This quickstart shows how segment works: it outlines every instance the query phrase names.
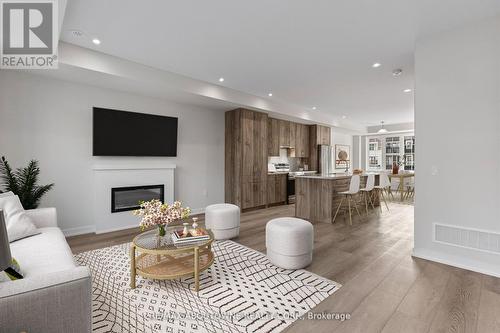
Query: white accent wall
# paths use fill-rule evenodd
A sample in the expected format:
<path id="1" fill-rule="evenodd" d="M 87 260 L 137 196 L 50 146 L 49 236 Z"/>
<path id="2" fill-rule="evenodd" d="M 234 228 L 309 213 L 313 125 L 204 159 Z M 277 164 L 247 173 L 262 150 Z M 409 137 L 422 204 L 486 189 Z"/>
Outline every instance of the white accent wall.
<path id="1" fill-rule="evenodd" d="M 500 276 L 500 254 L 479 249 L 494 249 L 496 244 L 489 244 L 500 231 L 500 16 L 460 28 L 420 39 L 416 45 L 416 112 L 416 191 L 415 214 L 415 238 L 414 255 L 420 257 L 493 275 Z M 446 225 L 453 234 L 440 236 L 448 242 L 435 241 L 436 225 Z M 492 235 L 485 237 L 470 238 L 479 234 L 473 230 Z M 463 246 L 448 244 L 455 243 Z"/>
<path id="2" fill-rule="evenodd" d="M 209 204 L 224 201 L 224 112 L 206 109 L 185 104 L 180 104 L 161 99 L 152 98 L 80 84 L 14 71 L 0 71 L 0 155 L 5 155 L 13 167 L 24 166 L 32 158 L 40 161 L 42 183 L 55 182 L 55 188 L 43 199 L 42 206 L 55 206 L 58 210 L 60 227 L 68 234 L 92 232 L 98 222 L 93 215 L 93 203 L 95 192 L 93 185 L 94 167 L 98 165 L 135 165 L 159 167 L 166 165 L 175 165 L 175 198 L 181 200 L 196 212 L 200 212 Z M 122 110 L 179 117 L 178 158 L 159 157 L 92 157 L 92 106 L 97 106 Z"/>
<path id="3" fill-rule="evenodd" d="M 350 153 L 349 151 L 351 163 L 349 169 L 352 171 L 355 161 L 356 163 L 356 159 L 354 156 L 355 153 L 353 145 L 353 134 L 355 132 L 345 129 L 336 127 L 332 127 L 331 132 L 331 146 L 334 147 L 338 144 L 342 145 L 346 145 L 350 146 Z"/>

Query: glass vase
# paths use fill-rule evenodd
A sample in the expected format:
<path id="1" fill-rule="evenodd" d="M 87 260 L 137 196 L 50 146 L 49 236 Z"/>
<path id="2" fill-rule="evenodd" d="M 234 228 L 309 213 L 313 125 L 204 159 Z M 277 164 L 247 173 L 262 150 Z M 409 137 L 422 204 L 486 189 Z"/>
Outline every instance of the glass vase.
<path id="1" fill-rule="evenodd" d="M 158 231 L 157 235 L 160 237 L 164 237 L 166 233 L 165 226 L 163 225 L 158 225 Z"/>

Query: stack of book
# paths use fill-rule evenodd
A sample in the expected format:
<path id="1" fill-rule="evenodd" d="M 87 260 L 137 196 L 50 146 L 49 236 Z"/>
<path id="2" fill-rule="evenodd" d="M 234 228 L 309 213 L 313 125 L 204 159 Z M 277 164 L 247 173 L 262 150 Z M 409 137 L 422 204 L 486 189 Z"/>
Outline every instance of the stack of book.
<path id="1" fill-rule="evenodd" d="M 206 230 L 201 228 L 196 228 L 198 229 L 192 229 L 187 232 L 185 235 L 182 229 L 174 231 L 172 234 L 172 241 L 177 245 L 193 243 L 198 242 L 205 241 L 210 239 L 210 236 Z"/>

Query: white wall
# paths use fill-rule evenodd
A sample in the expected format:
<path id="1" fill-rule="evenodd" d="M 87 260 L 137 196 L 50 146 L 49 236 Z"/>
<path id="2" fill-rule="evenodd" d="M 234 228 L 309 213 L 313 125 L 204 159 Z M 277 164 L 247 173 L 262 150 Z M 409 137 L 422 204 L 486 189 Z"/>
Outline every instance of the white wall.
<path id="1" fill-rule="evenodd" d="M 353 144 L 353 132 L 348 130 L 336 127 L 332 127 L 331 130 L 331 145 L 333 148 L 337 144 L 345 145 L 349 145 L 350 147 L 350 156 L 351 164 L 349 168 L 352 172 L 354 158 L 353 154 L 355 154 Z"/>
<path id="2" fill-rule="evenodd" d="M 494 275 L 500 276 L 500 255 L 486 252 L 437 243 L 433 241 L 433 223 L 439 223 L 500 233 L 500 34 L 500 17 L 488 20 L 419 40 L 416 46 L 416 162 L 415 244 L 414 255 Z"/>
<path id="3" fill-rule="evenodd" d="M 55 187 L 42 202 L 42 206 L 54 206 L 58 208 L 60 226 L 64 229 L 73 230 L 95 225 L 92 213 L 93 187 L 93 173 L 92 166 L 96 164 L 122 164 L 177 165 L 175 180 L 176 184 L 175 197 L 196 210 L 202 210 L 207 204 L 224 201 L 224 115 L 222 111 L 205 110 L 193 106 L 177 104 L 160 99 L 149 98 L 122 92 L 62 81 L 25 73 L 10 71 L 0 71 L 0 155 L 5 155 L 14 167 L 23 166 L 31 159 L 39 159 L 42 172 L 41 183 L 55 182 Z M 125 157 L 121 158 L 92 157 L 92 106 L 105 107 L 154 114 L 160 114 L 179 117 L 178 157 L 174 158 Z"/>

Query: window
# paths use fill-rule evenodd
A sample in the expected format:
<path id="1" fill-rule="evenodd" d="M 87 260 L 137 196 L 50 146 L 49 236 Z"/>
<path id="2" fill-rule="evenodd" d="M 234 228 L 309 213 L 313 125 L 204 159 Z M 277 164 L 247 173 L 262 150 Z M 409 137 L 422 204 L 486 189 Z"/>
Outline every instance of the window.
<path id="1" fill-rule="evenodd" d="M 414 165 L 415 145 L 415 137 L 413 136 L 406 136 L 404 137 L 405 149 L 405 156 L 404 154 L 405 160 L 404 169 L 407 170 L 414 170 Z"/>
<path id="2" fill-rule="evenodd" d="M 367 137 L 367 148 L 366 167 L 368 171 L 392 170 L 393 163 L 402 163 L 401 169 L 408 170 L 414 170 L 415 166 L 415 135 L 407 133 L 400 135 L 380 135 Z"/>
<path id="3" fill-rule="evenodd" d="M 368 170 L 380 170 L 382 162 L 382 142 L 380 138 L 370 138 L 368 141 Z"/>

